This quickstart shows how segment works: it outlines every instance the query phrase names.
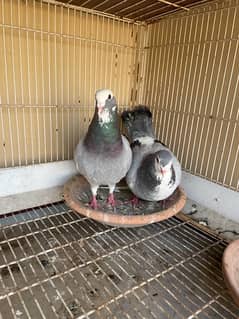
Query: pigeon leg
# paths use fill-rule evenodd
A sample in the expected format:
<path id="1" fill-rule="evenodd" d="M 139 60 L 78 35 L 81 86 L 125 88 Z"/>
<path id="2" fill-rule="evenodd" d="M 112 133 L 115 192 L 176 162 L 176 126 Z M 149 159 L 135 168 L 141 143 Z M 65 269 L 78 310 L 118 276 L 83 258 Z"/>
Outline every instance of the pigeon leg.
<path id="1" fill-rule="evenodd" d="M 91 186 L 91 190 L 93 195 L 92 198 L 91 202 L 90 203 L 90 207 L 93 209 L 97 209 L 98 205 L 96 197 L 97 192 L 98 188 L 98 186 Z"/>
<path id="2" fill-rule="evenodd" d="M 130 200 L 130 201 L 133 207 L 137 207 L 139 203 L 139 198 L 135 196 Z"/>
<path id="3" fill-rule="evenodd" d="M 117 206 L 116 205 L 116 203 L 113 192 L 114 192 L 115 186 L 116 185 L 109 185 L 109 195 L 107 201 L 107 203 L 111 205 L 113 207 Z"/>
<path id="4" fill-rule="evenodd" d="M 96 196 L 93 196 L 91 202 L 90 203 L 90 207 L 93 209 L 97 209 L 98 206 Z"/>
<path id="5" fill-rule="evenodd" d="M 113 207 L 117 206 L 116 205 L 116 202 L 114 196 L 113 192 L 112 194 L 111 192 L 108 197 L 107 202 L 109 204 Z"/>
<path id="6" fill-rule="evenodd" d="M 139 198 L 138 197 L 134 195 L 130 200 L 126 201 L 127 204 L 132 204 L 133 207 L 137 207 L 137 206 L 139 203 Z"/>

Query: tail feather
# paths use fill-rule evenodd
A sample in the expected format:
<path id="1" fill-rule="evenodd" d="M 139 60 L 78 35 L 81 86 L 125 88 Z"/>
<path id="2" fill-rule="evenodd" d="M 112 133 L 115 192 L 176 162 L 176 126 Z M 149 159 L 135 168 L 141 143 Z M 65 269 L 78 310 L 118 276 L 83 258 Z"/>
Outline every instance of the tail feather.
<path id="1" fill-rule="evenodd" d="M 149 118 L 152 118 L 152 114 L 148 107 L 147 106 L 139 105 L 140 106 L 136 106 L 133 110 L 125 110 L 122 114 L 121 116 L 123 121 L 124 122 L 128 120 L 131 120 L 137 118 L 135 117 L 145 116 Z"/>
<path id="2" fill-rule="evenodd" d="M 149 137 L 147 136 L 154 138 L 153 128 L 152 123 L 152 114 L 148 107 L 141 105 L 140 105 L 131 110 L 127 110 L 123 112 L 121 116 L 124 124 L 126 127 L 129 136 L 133 141 L 138 138 L 143 137 Z"/>

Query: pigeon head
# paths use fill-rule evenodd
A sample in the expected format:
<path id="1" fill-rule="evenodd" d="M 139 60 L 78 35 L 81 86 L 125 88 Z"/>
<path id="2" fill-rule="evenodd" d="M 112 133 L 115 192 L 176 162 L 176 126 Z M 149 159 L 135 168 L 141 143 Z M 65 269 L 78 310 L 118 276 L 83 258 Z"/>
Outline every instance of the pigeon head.
<path id="1" fill-rule="evenodd" d="M 155 154 L 155 161 L 154 165 L 156 173 L 156 176 L 159 178 L 157 179 L 162 179 L 166 174 L 171 173 L 171 168 L 173 159 L 172 155 L 169 151 L 165 150 L 161 150 L 156 153 Z"/>
<path id="2" fill-rule="evenodd" d="M 134 110 L 128 111 L 124 111 L 121 116 L 124 124 L 126 128 L 130 139 L 134 141 L 138 139 L 147 137 L 154 138 L 154 136 L 152 124 L 152 114 L 149 109 L 145 106 L 138 106 L 133 109 Z"/>
<path id="3" fill-rule="evenodd" d="M 112 91 L 108 89 L 100 89 L 102 90 L 97 90 L 95 96 L 96 101 L 96 105 L 99 121 L 102 125 L 103 124 L 111 122 L 113 114 L 118 112 L 117 111 L 117 103 Z"/>

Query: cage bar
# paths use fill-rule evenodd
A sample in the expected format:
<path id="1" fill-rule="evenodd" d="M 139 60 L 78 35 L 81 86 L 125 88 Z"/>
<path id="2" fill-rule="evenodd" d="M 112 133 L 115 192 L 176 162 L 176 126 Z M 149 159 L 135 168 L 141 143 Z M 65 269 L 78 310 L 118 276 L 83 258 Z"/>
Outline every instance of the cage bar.
<path id="1" fill-rule="evenodd" d="M 177 217 L 158 223 L 139 228 L 127 229 L 112 227 L 97 223 L 85 217 L 81 217 L 67 208 L 63 203 L 59 202 L 7 215 L 0 220 L 2 236 L 0 240 L 2 254 L 0 260 L 0 292 L 1 312 L 11 318 L 10 313 L 14 318 L 18 309 L 28 318 L 36 315 L 40 318 L 46 318 L 50 313 L 54 319 L 65 314 L 69 317 L 90 318 L 100 318 L 104 313 L 119 319 L 123 315 L 129 318 L 140 312 L 143 318 L 165 318 L 173 314 L 179 318 L 194 318 L 213 313 L 222 318 L 237 318 L 239 314 L 227 293 L 224 284 L 219 260 L 227 243 L 219 237 L 208 233 L 187 221 Z"/>

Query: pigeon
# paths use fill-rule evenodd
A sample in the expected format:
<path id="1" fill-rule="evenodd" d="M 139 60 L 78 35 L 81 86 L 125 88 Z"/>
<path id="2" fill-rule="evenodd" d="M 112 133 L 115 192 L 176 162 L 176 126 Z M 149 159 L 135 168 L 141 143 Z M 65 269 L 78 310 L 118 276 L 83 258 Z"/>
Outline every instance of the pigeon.
<path id="1" fill-rule="evenodd" d="M 97 90 L 95 95 L 96 105 L 94 115 L 87 132 L 84 138 L 77 145 L 74 155 L 74 159 L 76 167 L 80 174 L 84 176 L 89 183 L 91 188 L 92 196 L 93 196 L 90 205 L 93 209 L 97 209 L 98 205 L 96 197 L 97 195 L 97 191 L 100 185 L 108 185 L 109 191 L 108 204 L 115 206 L 116 204 L 113 193 L 116 185 L 126 174 L 130 167 L 132 159 L 132 152 L 127 138 L 121 135 L 120 130 L 119 118 L 117 111 L 117 102 L 111 90 L 107 89 Z"/>
<path id="2" fill-rule="evenodd" d="M 121 116 L 124 124 L 126 128 L 129 139 L 132 141 L 131 146 L 133 154 L 132 164 L 126 176 L 126 181 L 130 189 L 133 193 L 138 198 L 148 201 L 159 201 L 164 200 L 170 196 L 180 184 L 181 178 L 181 166 L 179 162 L 172 152 L 161 142 L 155 139 L 152 122 L 152 114 L 147 106 L 137 106 L 132 110 L 124 111 Z"/>

